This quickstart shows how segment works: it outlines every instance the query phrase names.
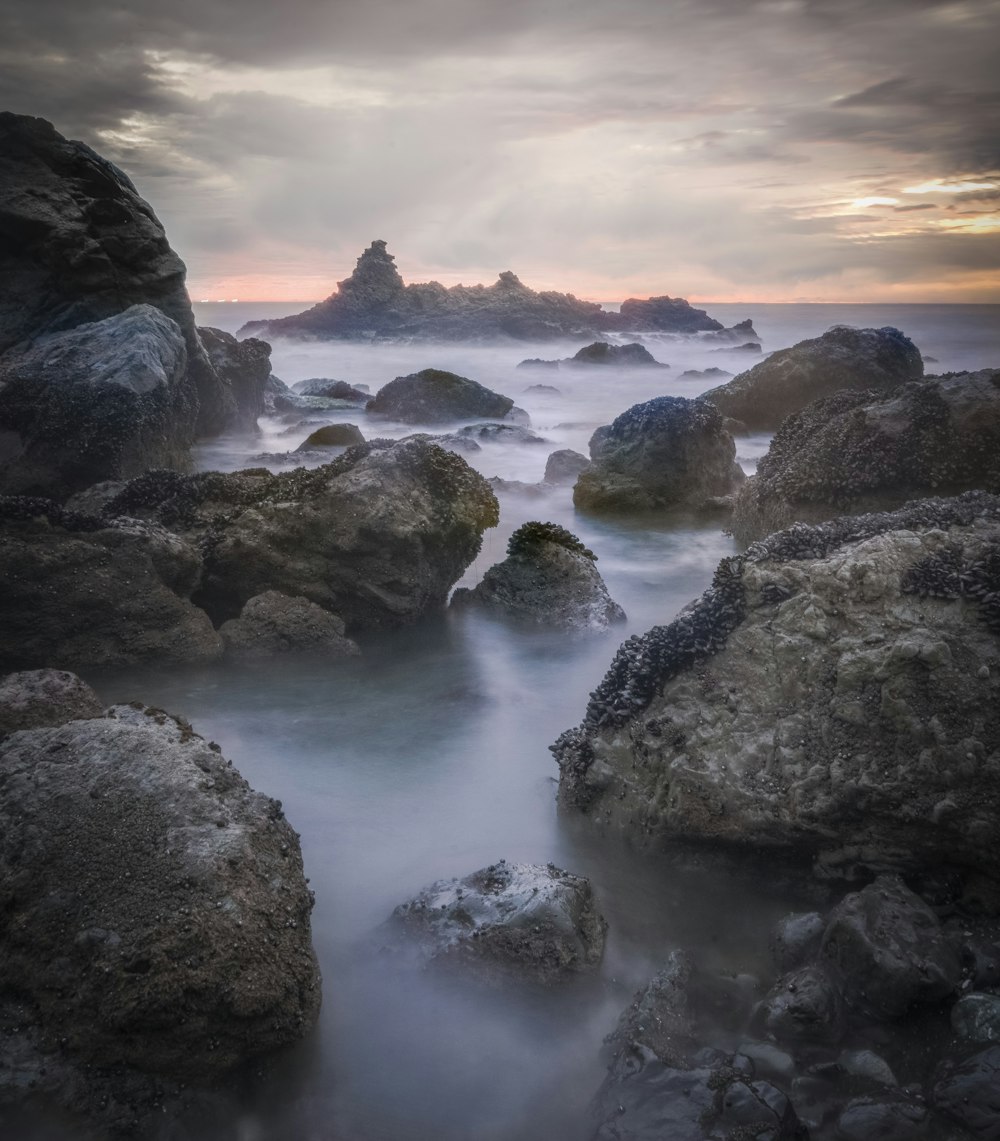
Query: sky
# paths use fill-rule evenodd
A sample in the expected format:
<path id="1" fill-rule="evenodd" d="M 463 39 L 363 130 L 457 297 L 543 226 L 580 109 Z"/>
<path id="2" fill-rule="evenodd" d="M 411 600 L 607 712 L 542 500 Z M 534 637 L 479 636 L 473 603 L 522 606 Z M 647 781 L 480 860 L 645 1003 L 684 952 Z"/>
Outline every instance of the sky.
<path id="1" fill-rule="evenodd" d="M 510 268 L 528 285 L 603 301 L 663 294 L 703 301 L 1000 302 L 1000 0 L 350 0 L 6 0 L 0 8 L 0 108 L 47 118 L 67 137 L 82 139 L 126 170 L 156 211 L 187 268 L 194 299 L 311 300 L 328 295 L 372 239 L 385 239 L 406 281 L 489 282 Z"/>

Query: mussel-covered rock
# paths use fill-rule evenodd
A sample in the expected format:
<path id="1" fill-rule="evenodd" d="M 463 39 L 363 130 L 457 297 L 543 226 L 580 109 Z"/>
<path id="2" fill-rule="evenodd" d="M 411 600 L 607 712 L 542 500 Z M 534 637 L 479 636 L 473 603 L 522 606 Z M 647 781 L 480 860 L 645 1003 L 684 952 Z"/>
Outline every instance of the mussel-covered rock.
<path id="1" fill-rule="evenodd" d="M 50 669 L 39 669 L 12 673 L 0 678 L 0 736 L 19 730 L 61 725 L 67 721 L 97 717 L 103 715 L 103 706 L 95 691 L 72 672 Z"/>
<path id="2" fill-rule="evenodd" d="M 223 623 L 219 630 L 227 656 L 247 661 L 266 659 L 280 654 L 291 653 L 319 655 L 330 657 L 356 656 L 359 652 L 357 644 L 344 636 L 344 622 L 338 617 L 304 598 L 293 598 L 276 591 L 269 591 L 248 600 L 239 617 Z"/>

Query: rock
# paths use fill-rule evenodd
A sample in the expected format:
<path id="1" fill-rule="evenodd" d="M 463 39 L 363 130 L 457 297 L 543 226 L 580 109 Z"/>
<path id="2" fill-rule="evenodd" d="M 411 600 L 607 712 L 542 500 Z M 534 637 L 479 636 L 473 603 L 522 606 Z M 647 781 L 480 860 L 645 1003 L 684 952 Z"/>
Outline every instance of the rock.
<path id="1" fill-rule="evenodd" d="M 287 391 L 273 390 L 269 402 L 274 414 L 281 414 L 285 420 L 304 414 L 351 410 L 356 410 L 357 405 L 355 401 L 321 396 L 304 396 Z"/>
<path id="2" fill-rule="evenodd" d="M 730 377 L 734 374 L 723 369 L 714 366 L 702 370 L 692 369 L 686 370 L 680 374 L 679 379 L 716 379 L 724 377 Z"/>
<path id="3" fill-rule="evenodd" d="M 548 441 L 532 432 L 525 427 L 517 424 L 500 424 L 493 423 L 469 425 L 460 429 L 454 434 L 459 438 L 473 440 L 480 443 L 544 444 Z"/>
<path id="4" fill-rule="evenodd" d="M 153 306 L 177 326 L 187 354 L 183 404 L 194 414 L 197 435 L 219 433 L 231 424 L 236 410 L 233 394 L 212 367 L 199 338 L 184 283 L 185 267 L 168 243 L 160 222 L 123 172 L 83 143 L 66 140 L 45 120 L 3 112 L 0 116 L 0 213 L 6 238 L 0 253 L 0 353 L 25 350 L 42 337 L 113 318 L 135 306 Z"/>
<path id="5" fill-rule="evenodd" d="M 446 287 L 436 281 L 405 285 L 383 240 L 375 240 L 361 255 L 351 276 L 339 282 L 336 291 L 324 301 L 302 313 L 284 318 L 247 323 L 240 332 L 283 336 L 364 340 L 442 341 L 543 340 L 588 336 L 607 330 L 642 328 L 682 332 L 718 329 L 722 326 L 681 299 L 662 298 L 623 302 L 621 314 L 608 313 L 597 303 L 581 301 L 571 294 L 531 291 L 510 270 L 500 273 L 495 284 Z"/>
<path id="6" fill-rule="evenodd" d="M 94 690 L 73 673 L 50 669 L 39 669 L 12 673 L 0 678 L 0 737 L 19 730 L 62 725 L 67 721 L 103 716 L 103 705 Z"/>
<path id="7" fill-rule="evenodd" d="M 844 1050 L 837 1061 L 847 1074 L 889 1087 L 898 1086 L 896 1078 L 887 1062 L 873 1051 L 864 1049 Z"/>
<path id="8" fill-rule="evenodd" d="M 315 654 L 330 657 L 355 656 L 360 652 L 356 643 L 344 637 L 344 622 L 336 616 L 303 598 L 292 598 L 275 591 L 270 591 L 250 599 L 244 606 L 239 618 L 226 621 L 219 629 L 228 656 L 245 660 L 259 660 L 290 652 Z"/>
<path id="9" fill-rule="evenodd" d="M 538 358 L 528 358 L 518 363 L 517 368 L 557 369 L 560 367 L 560 361 Z M 549 386 L 531 386 L 534 387 L 547 387 Z"/>
<path id="10" fill-rule="evenodd" d="M 782 850 L 817 859 L 817 871 L 829 876 L 946 866 L 996 879 L 995 838 L 1000 820 L 1000 777 L 992 760 L 1000 747 L 1000 671 L 996 667 L 1000 626 L 997 577 L 1000 560 L 1000 498 L 970 491 L 956 498 L 919 501 L 890 514 L 848 517 L 813 527 L 799 525 L 753 545 L 744 555 L 722 560 L 710 588 L 672 622 L 626 641 L 590 699 L 582 726 L 564 734 L 553 747 L 560 769 L 560 802 L 587 814 L 595 825 L 626 833 L 631 843 L 644 848 L 683 838 Z"/>
<path id="11" fill-rule="evenodd" d="M 591 466 L 590 461 L 583 455 L 570 449 L 560 449 L 551 453 L 547 460 L 543 480 L 547 484 L 561 485 L 574 483 L 579 475 Z"/>
<path id="12" fill-rule="evenodd" d="M 751 355 L 759 355 L 763 352 L 760 344 L 755 342 L 748 342 L 743 344 L 728 346 L 711 350 L 712 353 L 724 353 L 728 354 L 739 353 Z"/>
<path id="13" fill-rule="evenodd" d="M 845 391 L 815 402 L 783 422 L 752 478 L 739 490 L 731 529 L 741 542 L 750 542 L 796 521 L 817 522 L 842 514 L 894 509 L 908 500 L 934 494 L 955 494 L 973 487 L 1000 493 L 1000 370 L 984 370 L 905 384 L 889 395 L 868 391 Z"/>
<path id="14" fill-rule="evenodd" d="M 221 644 L 208 616 L 189 601 L 200 577 L 202 560 L 196 548 L 162 527 L 128 519 L 103 520 L 66 511 L 50 500 L 0 496 L 0 668 L 17 669 L 121 666 L 145 662 L 170 663 L 210 661 L 221 654 Z"/>
<path id="15" fill-rule="evenodd" d="M 114 512 L 143 515 L 170 527 L 205 550 L 204 574 L 193 598 L 218 624 L 238 616 L 249 599 L 271 590 L 306 599 L 342 617 L 349 632 L 404 625 L 429 612 L 443 609 L 450 589 L 478 553 L 484 528 L 497 525 L 498 507 L 488 483 L 456 455 L 422 439 L 397 442 L 378 440 L 354 447 L 323 467 L 272 474 L 262 469 L 226 474 L 208 472 L 186 478 L 156 471 L 131 482 L 112 505 Z"/>
<path id="16" fill-rule="evenodd" d="M 457 967 L 486 983 L 499 983 L 513 977 L 548 985 L 597 969 L 602 959 L 607 924 L 596 908 L 589 881 L 554 867 L 499 862 L 461 879 L 437 881 L 409 902 L 396 907 L 385 931 L 390 935 L 399 935 L 428 963 Z"/>
<path id="17" fill-rule="evenodd" d="M 692 1001 L 693 979 L 698 971 L 690 956 L 682 951 L 674 951 L 668 955 L 665 965 L 644 988 L 638 991 L 619 1019 L 618 1025 L 605 1041 L 614 1054 L 613 1070 L 623 1072 L 631 1066 L 631 1058 L 642 1058 L 650 1053 L 667 1067 L 686 1068 L 693 1064 L 693 1059 L 699 1048 L 697 1017 Z"/>
<path id="18" fill-rule="evenodd" d="M 254 338 L 237 339 L 230 333 L 210 327 L 198 327 L 198 333 L 202 344 L 221 383 L 229 389 L 235 403 L 235 411 L 226 426 L 232 430 L 250 433 L 258 432 L 257 418 L 265 412 L 265 395 L 271 375 L 270 366 L 271 346 L 264 341 Z"/>
<path id="19" fill-rule="evenodd" d="M 837 984 L 823 964 L 809 964 L 794 971 L 778 980 L 761 1004 L 756 1016 L 762 1026 L 779 1042 L 838 1042 L 843 1035 L 845 1028 L 843 1005 Z"/>
<path id="20" fill-rule="evenodd" d="M 562 396 L 561 390 L 555 386 L 542 384 L 529 385 L 525 390 L 526 393 L 534 393 L 546 396 Z"/>
<path id="21" fill-rule="evenodd" d="M 857 1098 L 849 1102 L 838 1118 L 835 1137 L 842 1141 L 918 1141 L 928 1135 L 926 1131 L 930 1123 L 926 1107 L 897 1095 L 881 1098 Z"/>
<path id="22" fill-rule="evenodd" d="M 978 992 L 971 992 L 963 995 L 953 1007 L 951 1013 L 951 1023 L 955 1032 L 960 1038 L 980 1042 L 1000 1042 L 1000 995 Z"/>
<path id="23" fill-rule="evenodd" d="M 124 487 L 127 481 L 113 480 L 94 484 L 75 494 L 65 501 L 64 510 L 76 515 L 85 515 L 102 516 L 108 504 L 112 502 Z"/>
<path id="24" fill-rule="evenodd" d="M 126 1066 L 160 1077 L 205 1083 L 245 1060 L 297 1040 L 313 1023 L 320 1003 L 319 976 L 310 941 L 311 896 L 303 875 L 298 839 L 276 802 L 253 791 L 231 765 L 184 722 L 142 707 L 106 717 L 11 734 L 0 745 L 0 835 L 0 889 L 7 917 L 0 940 L 0 985 L 22 996 L 44 1041 L 83 1066 Z"/>
<path id="25" fill-rule="evenodd" d="M 537 624 L 567 629 L 606 629 L 611 623 L 625 620 L 625 613 L 611 598 L 594 564 L 596 557 L 572 534 L 556 524 L 533 521 L 524 524 L 513 533 L 507 547 L 508 559 L 489 568 L 480 583 L 473 589 L 458 589 L 453 596 L 453 605 L 477 605 Z"/>
<path id="26" fill-rule="evenodd" d="M 847 895 L 831 913 L 821 946 L 822 959 L 839 972 L 846 998 L 853 1006 L 882 1018 L 900 1018 L 916 1006 L 941 1000 L 954 992 L 962 976 L 960 959 L 946 938 L 935 913 L 897 877 L 883 875 L 863 890 Z"/>
<path id="27" fill-rule="evenodd" d="M 961 1125 L 976 1141 L 998 1141 L 1000 1137 L 1000 1046 L 992 1046 L 960 1062 L 946 1061 L 936 1070 L 931 1097 L 934 1109 Z"/>
<path id="28" fill-rule="evenodd" d="M 542 498 L 546 493 L 547 489 L 543 484 L 514 480 L 506 480 L 499 477 L 490 477 L 487 482 L 496 494 L 512 494 L 534 498 Z"/>
<path id="29" fill-rule="evenodd" d="M 790 1083 L 796 1075 L 796 1064 L 792 1055 L 768 1042 L 744 1041 L 739 1044 L 739 1053 L 748 1058 L 753 1064 L 755 1074 Z"/>
<path id="30" fill-rule="evenodd" d="M 339 423 L 323 426 L 312 432 L 296 450 L 297 452 L 334 447 L 348 447 L 365 443 L 361 430 L 356 425 L 348 423 Z"/>
<path id="31" fill-rule="evenodd" d="M 368 413 L 389 417 L 407 423 L 434 424 L 473 419 L 503 418 L 513 409 L 513 400 L 498 394 L 469 379 L 439 369 L 425 369 L 420 372 L 397 378 L 385 385 L 367 405 Z"/>
<path id="32" fill-rule="evenodd" d="M 818 950 L 826 924 L 819 912 L 794 913 L 782 918 L 772 929 L 769 941 L 769 947 L 773 959 L 780 971 L 786 972 L 801 965 Z"/>
<path id="33" fill-rule="evenodd" d="M 279 411 L 274 404 L 277 397 L 286 398 L 290 400 L 296 396 L 288 385 L 278 377 L 271 373 L 266 381 L 264 389 L 264 412 L 272 415 Z"/>
<path id="34" fill-rule="evenodd" d="M 323 397 L 347 401 L 364 405 L 370 398 L 370 394 L 360 386 L 352 386 L 347 381 L 325 378 L 312 378 L 295 383 L 291 389 L 299 395 Z"/>
<path id="35" fill-rule="evenodd" d="M 923 375 L 923 365 L 918 351 L 909 339 L 896 329 L 854 329 L 839 325 L 819 337 L 773 353 L 764 361 L 725 384 L 704 394 L 702 398 L 717 407 L 722 414 L 745 422 L 751 431 L 775 430 L 787 416 L 799 411 L 814 400 L 845 389 L 874 389 L 887 393 L 907 381 L 918 379 Z"/>
<path id="36" fill-rule="evenodd" d="M 176 323 L 152 305 L 134 306 L 111 317 L 39 339 L 32 348 L 20 354 L 8 353 L 0 360 L 0 427 L 17 436 L 17 442 L 0 462 L 0 492 L 64 498 L 99 481 L 128 479 L 151 467 L 186 467 L 198 415 L 198 402 L 188 383 L 188 359 L 184 339 Z"/>
<path id="37" fill-rule="evenodd" d="M 580 473 L 573 496 L 575 506 L 590 511 L 632 512 L 682 506 L 697 507 L 710 496 L 727 495 L 746 478 L 735 460 L 735 443 L 722 427 L 722 419 L 710 405 L 679 397 L 660 397 L 630 408 L 609 426 L 597 429 L 590 441 L 591 468 Z"/>
<path id="38" fill-rule="evenodd" d="M 585 367 L 592 366 L 668 368 L 670 366 L 656 361 L 652 354 L 640 344 L 634 343 L 618 346 L 605 342 L 596 342 L 581 349 L 572 357 L 560 362 L 564 365 L 575 367 Z"/>
<path id="39" fill-rule="evenodd" d="M 751 319 L 747 319 L 730 327 L 703 334 L 700 340 L 711 343 L 726 342 L 745 347 L 752 342 L 759 342 L 761 338 L 754 328 Z"/>

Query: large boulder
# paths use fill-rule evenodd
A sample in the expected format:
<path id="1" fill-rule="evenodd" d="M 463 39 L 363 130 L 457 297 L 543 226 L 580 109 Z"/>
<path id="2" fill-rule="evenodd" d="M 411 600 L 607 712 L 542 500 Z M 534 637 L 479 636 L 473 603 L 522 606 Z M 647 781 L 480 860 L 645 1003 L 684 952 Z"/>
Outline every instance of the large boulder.
<path id="1" fill-rule="evenodd" d="M 441 966 L 454 966 L 491 985 L 514 978 L 550 985 L 596 969 L 601 963 L 607 924 L 596 908 L 589 881 L 550 865 L 543 866 L 512 864 L 502 861 L 460 879 L 438 881 L 395 909 L 384 932 L 389 938 L 401 938 L 423 961 Z"/>
<path id="2" fill-rule="evenodd" d="M 784 421 L 754 474 L 740 490 L 735 503 L 732 530 L 738 539 L 746 543 L 798 521 L 817 522 L 840 514 L 892 509 L 909 500 L 933 494 L 955 494 L 974 487 L 1000 493 L 1000 370 L 983 370 L 908 383 L 888 396 L 870 391 L 847 391 L 816 401 Z"/>
<path id="3" fill-rule="evenodd" d="M 693 307 L 684 299 L 663 295 L 642 300 L 631 298 L 622 302 L 615 326 L 626 330 L 641 331 L 645 330 L 685 334 L 722 331 L 724 327 L 721 323 L 709 317 L 705 311 Z"/>
<path id="4" fill-rule="evenodd" d="M 0 119 L 0 354 L 29 347 L 39 338 L 114 317 L 137 305 L 154 306 L 177 326 L 187 351 L 187 400 L 194 412 L 198 434 L 214 434 L 230 425 L 236 408 L 233 393 L 212 367 L 199 338 L 184 283 L 185 265 L 171 248 L 158 219 L 123 172 L 83 143 L 66 140 L 45 120 L 3 112 Z"/>
<path id="5" fill-rule="evenodd" d="M 0 890 L 5 918 L 0 931 L 0 994 L 19 998 L 43 1047 L 81 1067 L 127 1067 L 165 1078 L 205 1083 L 246 1060 L 297 1040 L 313 1024 L 320 1001 L 319 975 L 310 940 L 311 895 L 304 878 L 298 840 L 276 801 L 255 792 L 217 749 L 194 733 L 187 723 L 142 707 L 115 707 L 104 717 L 14 733 L 0 742 Z"/>
<path id="6" fill-rule="evenodd" d="M 643 345 L 636 343 L 631 343 L 619 346 L 604 342 L 595 342 L 581 349 L 571 358 L 565 359 L 562 364 L 573 367 L 605 366 L 631 368 L 639 367 L 668 369 L 669 365 L 659 363 Z"/>
<path id="7" fill-rule="evenodd" d="M 364 443 L 364 437 L 361 431 L 356 425 L 348 423 L 337 423 L 323 426 L 313 431 L 296 450 L 297 452 L 338 447 L 350 447 Z"/>
<path id="8" fill-rule="evenodd" d="M 137 305 L 106 319 L 40 338 L 29 351 L 0 357 L 0 488 L 8 493 L 64 497 L 100 481 L 127 479 L 153 467 L 187 467 L 199 407 L 187 381 L 188 357 L 184 339 L 176 323 L 152 305 Z"/>
<path id="9" fill-rule="evenodd" d="M 173 663 L 210 661 L 221 654 L 221 643 L 208 616 L 189 600 L 201 574 L 202 558 L 194 546 L 160 526 L 131 519 L 101 519 L 64 510 L 51 500 L 0 496 L 0 669 L 32 669 L 41 667 L 120 666 L 144 662 Z"/>
<path id="10" fill-rule="evenodd" d="M 397 378 L 385 385 L 366 406 L 369 413 L 384 416 L 407 423 L 420 424 L 439 424 L 462 420 L 503 418 L 514 408 L 514 400 L 501 395 L 470 379 L 440 369 L 425 369 L 417 373 Z"/>
<path id="11" fill-rule="evenodd" d="M 102 716 L 103 706 L 94 690 L 73 673 L 51 669 L 39 669 L 12 673 L 0 678 L 0 736 L 19 730 L 61 725 L 68 721 Z"/>
<path id="12" fill-rule="evenodd" d="M 246 661 L 261 660 L 288 653 L 308 654 L 332 658 L 358 655 L 359 649 L 354 642 L 344 636 L 344 623 L 340 618 L 303 598 L 291 598 L 276 591 L 268 591 L 249 600 L 243 608 L 239 618 L 224 622 L 219 631 L 228 656 Z"/>
<path id="13" fill-rule="evenodd" d="M 724 429 L 721 416 L 710 404 L 666 395 L 631 407 L 610 425 L 598 429 L 590 440 L 591 467 L 581 473 L 574 487 L 573 504 L 585 510 L 604 512 L 629 512 L 676 507 L 699 507 L 707 500 L 732 493 L 746 477 L 735 459 L 735 444 L 731 435 Z"/>
<path id="14" fill-rule="evenodd" d="M 767 359 L 723 385 L 706 392 L 701 398 L 711 403 L 725 416 L 743 422 L 750 431 L 774 431 L 787 416 L 800 410 L 813 401 L 844 389 L 872 389 L 886 393 L 906 382 L 923 376 L 923 364 L 919 351 L 906 336 L 894 328 L 860 329 L 838 326 L 820 336 L 773 353 Z"/>
<path id="15" fill-rule="evenodd" d="M 497 524 L 499 507 L 486 481 L 456 455 L 420 438 L 395 443 L 382 439 L 351 448 L 332 462 L 311 470 L 299 469 L 274 475 L 263 469 L 182 477 L 170 472 L 152 472 L 131 482 L 108 508 L 110 513 L 146 516 L 172 529 L 203 550 L 204 569 L 193 599 L 218 623 L 238 616 L 249 599 L 273 589 L 291 597 L 302 597 L 342 617 L 349 632 L 405 624 L 446 604 L 448 592 L 480 550 L 482 531 Z"/>
<path id="16" fill-rule="evenodd" d="M 250 337 L 238 341 L 231 333 L 211 327 L 198 327 L 198 334 L 221 383 L 231 391 L 235 405 L 234 413 L 228 418 L 226 427 L 253 434 L 258 431 L 257 418 L 265 413 L 265 395 L 271 375 L 270 366 L 271 346 L 262 340 Z"/>
<path id="17" fill-rule="evenodd" d="M 453 596 L 453 604 L 479 606 L 533 623 L 565 629 L 606 629 L 610 623 L 625 620 L 625 612 L 611 598 L 595 564 L 596 556 L 572 534 L 556 524 L 530 521 L 516 530 L 509 541 L 506 560 L 489 568 L 480 583 L 473 589 L 458 589 Z"/>
<path id="18" fill-rule="evenodd" d="M 709 840 L 811 855 L 826 874 L 942 866 L 996 876 L 995 841 L 1000 815 L 1000 498 L 971 491 L 957 498 L 922 500 L 891 514 L 846 517 L 814 527 L 799 525 L 753 545 L 744 555 L 722 560 L 710 589 L 672 622 L 626 641 L 591 698 L 581 727 L 564 734 L 553 748 L 560 766 L 560 800 L 603 826 L 625 831 L 635 844 L 655 846 L 670 838 Z"/>

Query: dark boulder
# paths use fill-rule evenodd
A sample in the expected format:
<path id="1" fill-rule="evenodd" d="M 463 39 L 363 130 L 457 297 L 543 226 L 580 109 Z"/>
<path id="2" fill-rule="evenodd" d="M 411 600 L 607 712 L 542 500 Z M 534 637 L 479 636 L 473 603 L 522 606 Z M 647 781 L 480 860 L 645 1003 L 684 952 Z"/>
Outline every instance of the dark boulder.
<path id="1" fill-rule="evenodd" d="M 571 358 L 564 360 L 562 364 L 574 367 L 602 366 L 631 368 L 636 367 L 668 368 L 671 366 L 657 362 L 650 352 L 640 344 L 632 343 L 619 346 L 604 342 L 596 342 L 581 349 Z"/>
<path id="2" fill-rule="evenodd" d="M 173 529 L 204 550 L 204 570 L 194 599 L 218 623 L 238 616 L 249 599 L 273 589 L 292 597 L 301 596 L 342 617 L 350 632 L 403 625 L 445 605 L 449 590 L 480 550 L 482 531 L 497 524 L 498 506 L 489 485 L 458 456 L 422 439 L 399 441 L 378 440 L 359 445 L 322 467 L 273 474 L 261 469 L 183 477 L 156 471 L 131 482 L 111 505 L 111 512 L 147 516 Z"/>
<path id="3" fill-rule="evenodd" d="M 521 424 L 503 424 L 491 423 L 469 425 L 460 429 L 454 435 L 461 439 L 485 443 L 543 444 L 548 442 L 545 438 L 539 436 Z"/>
<path id="4" fill-rule="evenodd" d="M 745 543 L 798 521 L 817 522 L 842 514 L 894 509 L 908 500 L 934 494 L 955 494 L 973 487 L 1000 493 L 1000 370 L 981 370 L 905 384 L 888 396 L 872 391 L 847 391 L 816 401 L 787 419 L 780 427 L 753 477 L 739 490 L 733 517 L 733 533 Z"/>
<path id="5" fill-rule="evenodd" d="M 193 732 L 187 723 L 142 707 L 115 707 L 104 717 L 15 733 L 0 742 L 0 890 L 6 917 L 0 937 L 0 991 L 19 995 L 43 1044 L 81 1067 L 124 1067 L 164 1078 L 206 1083 L 245 1060 L 294 1042 L 313 1024 L 320 1002 L 319 975 L 310 940 L 311 895 L 304 879 L 298 839 L 276 802 L 253 791 L 220 752 Z"/>
<path id="6" fill-rule="evenodd" d="M 316 396 L 348 401 L 363 405 L 371 398 L 366 389 L 354 386 L 345 381 L 327 378 L 312 378 L 297 382 L 292 387 L 292 391 L 297 394 L 305 396 Z"/>
<path id="7" fill-rule="evenodd" d="M 524 524 L 514 532 L 508 544 L 506 560 L 489 568 L 480 583 L 473 589 L 458 589 L 453 596 L 453 605 L 476 605 L 532 623 L 566 629 L 606 629 L 608 625 L 625 619 L 624 611 L 611 598 L 594 564 L 595 556 L 573 535 L 558 525 L 533 521 Z"/>
<path id="8" fill-rule="evenodd" d="M 556 485 L 574 484 L 580 474 L 591 466 L 591 461 L 581 454 L 570 449 L 560 449 L 551 453 L 547 459 L 543 479 L 544 483 Z"/>
<path id="9" fill-rule="evenodd" d="M 951 1012 L 951 1020 L 952 1028 L 958 1036 L 964 1039 L 977 1042 L 1000 1042 L 1000 995 L 975 991 L 964 994 L 954 1005 Z"/>
<path id="10" fill-rule="evenodd" d="M 919 1141 L 928 1136 L 930 1116 L 925 1105 L 899 1094 L 885 1096 L 856 1098 L 849 1102 L 837 1118 L 835 1137 L 840 1141 Z"/>
<path id="11" fill-rule="evenodd" d="M 711 403 L 725 415 L 744 422 L 751 431 L 773 431 L 789 416 L 817 399 L 845 389 L 874 389 L 886 394 L 903 383 L 923 376 L 923 364 L 918 350 L 906 336 L 894 328 L 860 329 L 837 326 L 819 337 L 773 353 L 764 361 L 725 384 L 704 394 L 702 398 Z"/>
<path id="12" fill-rule="evenodd" d="M 410 901 L 397 907 L 382 933 L 417 954 L 421 960 L 441 966 L 456 966 L 476 978 L 493 985 L 514 978 L 550 985 L 596 969 L 603 956 L 606 922 L 596 909 L 589 881 L 552 866 L 510 864 L 502 861 L 460 879 L 437 881 Z"/>
<path id="13" fill-rule="evenodd" d="M 711 405 L 679 397 L 661 397 L 631 407 L 609 426 L 598 429 L 589 442 L 593 466 L 581 473 L 574 488 L 574 504 L 590 511 L 631 512 L 672 507 L 700 507 L 708 498 L 730 494 L 746 477 L 735 460 L 735 442 L 722 426 L 722 418 Z"/>
<path id="14" fill-rule="evenodd" d="M 0 489 L 10 494 L 30 494 L 62 498 L 102 480 L 128 479 L 152 467 L 186 467 L 198 417 L 198 405 L 187 382 L 188 357 L 183 336 L 175 322 L 154 306 L 140 304 L 108 318 L 39 339 L 32 348 L 0 357 L 0 427 L 6 434 L 0 449 Z"/>
<path id="15" fill-rule="evenodd" d="M 340 618 L 303 598 L 291 598 L 274 590 L 250 599 L 244 606 L 239 617 L 223 623 L 219 630 L 227 656 L 246 661 L 268 659 L 281 654 L 291 653 L 333 657 L 356 656 L 359 652 L 357 644 L 344 636 L 344 623 Z"/>
<path id="16" fill-rule="evenodd" d="M 1000 1046 L 992 1046 L 962 1061 L 947 1061 L 941 1064 L 935 1074 L 931 1097 L 933 1107 L 940 1113 L 959 1124 L 977 1141 L 1000 1141 Z"/>
<path id="17" fill-rule="evenodd" d="M 265 396 L 271 375 L 270 365 L 271 345 L 254 337 L 238 340 L 230 333 L 210 327 L 198 327 L 198 334 L 221 383 L 231 391 L 236 409 L 226 426 L 232 430 L 253 433 L 258 430 L 257 418 L 265 413 Z"/>
<path id="18" fill-rule="evenodd" d="M 360 430 L 356 425 L 347 423 L 338 423 L 321 427 L 312 432 L 296 450 L 297 451 L 336 447 L 348 447 L 365 443 L 364 438 Z"/>
<path id="19" fill-rule="evenodd" d="M 800 966 L 819 948 L 825 925 L 823 917 L 817 912 L 794 913 L 782 918 L 772 929 L 769 941 L 769 948 L 773 958 L 780 971 L 788 971 Z"/>
<path id="20" fill-rule="evenodd" d="M 425 369 L 417 373 L 397 378 L 385 385 L 367 405 L 368 413 L 385 416 L 405 423 L 426 424 L 446 423 L 459 420 L 503 418 L 515 407 L 513 400 L 492 391 L 470 379 L 440 369 Z"/>
<path id="21" fill-rule="evenodd" d="M 18 730 L 57 726 L 68 721 L 103 716 L 103 705 L 94 690 L 74 674 L 49 668 L 12 673 L 0 678 L 0 737 Z"/>
<path id="22" fill-rule="evenodd" d="M 845 1029 L 843 1003 L 837 981 L 822 964 L 808 964 L 780 978 L 762 1002 L 756 1016 L 764 1029 L 780 1043 L 817 1042 L 834 1043 L 840 1041 Z"/>

